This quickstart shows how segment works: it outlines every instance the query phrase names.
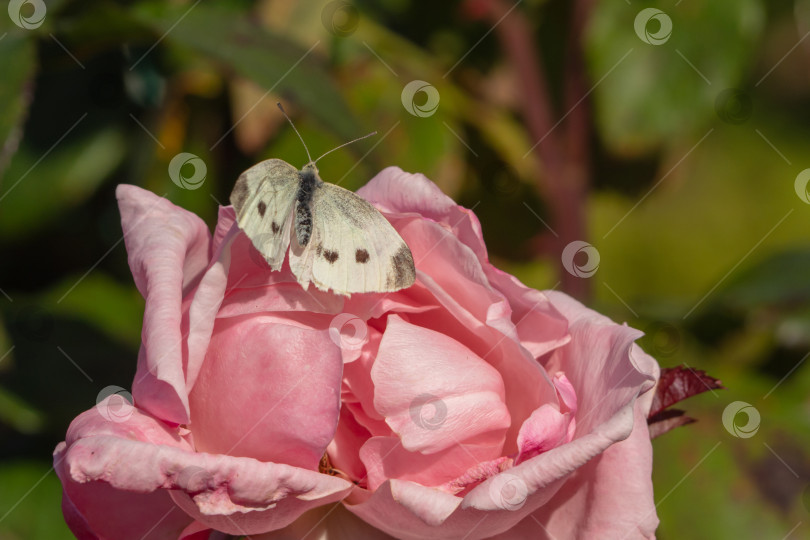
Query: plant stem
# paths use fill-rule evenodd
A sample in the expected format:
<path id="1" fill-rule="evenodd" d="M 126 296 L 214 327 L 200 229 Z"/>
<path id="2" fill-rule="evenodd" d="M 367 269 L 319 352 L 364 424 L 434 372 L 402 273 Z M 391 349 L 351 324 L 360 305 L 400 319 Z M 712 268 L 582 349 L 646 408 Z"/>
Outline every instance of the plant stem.
<path id="1" fill-rule="evenodd" d="M 587 235 L 586 208 L 589 181 L 590 121 L 587 99 L 583 99 L 587 92 L 587 81 L 581 44 L 583 32 L 593 0 L 578 0 L 574 1 L 566 53 L 564 84 L 566 114 L 558 124 L 553 119 L 557 116 L 553 109 L 543 63 L 528 20 L 520 9 L 514 9 L 509 15 L 504 16 L 514 5 L 503 0 L 479 0 L 474 7 L 493 24 L 497 24 L 496 31 L 507 62 L 512 64 L 520 85 L 522 113 L 533 141 L 537 141 L 533 154 L 539 161 L 544 174 L 538 179 L 538 189 L 549 205 L 553 227 L 558 236 L 551 243 L 562 290 L 583 301 L 588 300 L 591 290 L 589 279 L 577 277 L 566 271 L 562 263 L 561 254 L 565 246 L 576 240 L 585 240 Z"/>

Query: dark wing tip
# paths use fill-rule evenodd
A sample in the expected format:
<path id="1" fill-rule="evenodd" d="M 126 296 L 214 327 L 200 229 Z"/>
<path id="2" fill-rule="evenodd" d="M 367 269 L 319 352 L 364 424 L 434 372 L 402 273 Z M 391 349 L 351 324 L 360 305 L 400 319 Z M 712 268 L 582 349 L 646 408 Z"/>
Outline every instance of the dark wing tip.
<path id="1" fill-rule="evenodd" d="M 238 214 L 240 213 L 249 194 L 249 189 L 247 183 L 247 176 L 243 173 L 237 180 L 231 193 L 229 199 Z"/>
<path id="2" fill-rule="evenodd" d="M 412 254 L 408 246 L 404 243 L 393 256 L 391 260 L 392 270 L 388 277 L 388 286 L 394 290 L 398 290 L 410 287 L 415 282 L 415 267 Z"/>

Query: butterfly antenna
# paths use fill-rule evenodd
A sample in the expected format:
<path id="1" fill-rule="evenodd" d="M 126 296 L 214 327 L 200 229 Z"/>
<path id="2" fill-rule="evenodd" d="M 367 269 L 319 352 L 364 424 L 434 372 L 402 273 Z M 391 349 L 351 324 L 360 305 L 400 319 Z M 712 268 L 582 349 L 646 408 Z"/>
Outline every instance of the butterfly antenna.
<path id="1" fill-rule="evenodd" d="M 377 132 L 375 131 L 368 134 L 348 142 L 341 145 L 325 153 L 315 160 L 313 163 L 315 163 L 327 155 L 337 150 L 355 142 L 362 140 L 369 137 L 377 134 Z"/>
<path id="2" fill-rule="evenodd" d="M 309 163 L 313 163 L 311 156 L 305 143 L 302 137 L 295 126 L 292 121 L 286 113 L 281 103 L 277 102 L 278 107 L 284 116 L 288 121 L 301 141 L 304 147 L 308 157 Z"/>

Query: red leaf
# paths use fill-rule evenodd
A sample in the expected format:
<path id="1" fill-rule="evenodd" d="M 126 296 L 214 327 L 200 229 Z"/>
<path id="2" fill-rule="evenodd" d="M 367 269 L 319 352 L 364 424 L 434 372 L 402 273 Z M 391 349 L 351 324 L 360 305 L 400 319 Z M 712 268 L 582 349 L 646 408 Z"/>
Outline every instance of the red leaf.
<path id="1" fill-rule="evenodd" d="M 666 410 L 671 406 L 685 399 L 704 392 L 723 388 L 721 381 L 708 375 L 703 370 L 696 370 L 683 365 L 675 367 L 662 369 L 660 378 L 656 388 L 648 418 L 651 439 L 675 428 L 696 421 L 686 416 L 684 411 L 678 410 Z"/>
<path id="2" fill-rule="evenodd" d="M 677 427 L 696 422 L 694 418 L 689 417 L 685 415 L 685 411 L 677 409 L 669 409 L 660 412 L 652 417 L 648 417 L 648 427 L 651 439 L 655 438 Z"/>

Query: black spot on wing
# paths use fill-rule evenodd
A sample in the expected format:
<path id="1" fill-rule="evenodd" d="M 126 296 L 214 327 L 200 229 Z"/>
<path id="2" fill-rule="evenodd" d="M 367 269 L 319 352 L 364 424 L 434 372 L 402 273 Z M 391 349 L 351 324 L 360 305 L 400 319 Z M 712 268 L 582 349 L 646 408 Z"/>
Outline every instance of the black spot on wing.
<path id="1" fill-rule="evenodd" d="M 394 290 L 398 290 L 409 287 L 414 283 L 415 277 L 415 269 L 412 255 L 410 250 L 407 245 L 403 244 L 397 252 L 391 257 L 391 269 L 387 276 L 386 284 L 389 289 Z"/>
<path id="2" fill-rule="evenodd" d="M 271 225 L 271 229 L 274 234 L 278 233 L 280 229 L 280 227 L 274 220 Z"/>
<path id="3" fill-rule="evenodd" d="M 368 262 L 369 258 L 369 254 L 367 250 L 363 249 L 357 249 L 355 255 L 356 262 L 359 263 L 363 264 Z"/>
<path id="4" fill-rule="evenodd" d="M 323 253 L 323 257 L 330 263 L 334 263 L 339 257 L 339 253 L 336 251 L 324 250 Z"/>
<path id="5" fill-rule="evenodd" d="M 257 207 L 258 212 L 261 217 L 263 218 L 265 214 L 267 206 L 265 202 L 264 201 L 260 201 Z"/>

